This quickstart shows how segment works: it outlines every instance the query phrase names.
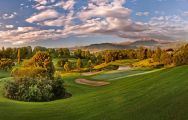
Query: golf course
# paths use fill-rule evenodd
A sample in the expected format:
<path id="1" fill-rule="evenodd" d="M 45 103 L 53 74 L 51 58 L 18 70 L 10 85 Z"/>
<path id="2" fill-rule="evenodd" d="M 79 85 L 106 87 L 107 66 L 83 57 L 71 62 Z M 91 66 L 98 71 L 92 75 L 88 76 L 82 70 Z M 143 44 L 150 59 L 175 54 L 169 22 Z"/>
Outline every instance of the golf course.
<path id="1" fill-rule="evenodd" d="M 103 72 L 92 75 L 87 76 L 83 76 L 78 73 L 70 73 L 62 74 L 62 77 L 65 83 L 65 87 L 72 96 L 68 98 L 56 100 L 49 102 L 25 102 L 13 100 L 7 98 L 2 95 L 4 81 L 11 79 L 8 73 L 1 71 L 0 76 L 0 120 L 188 120 L 188 113 L 187 115 L 188 108 L 188 78 L 188 66 L 186 65 L 184 66 L 176 67 L 157 70 L 151 72 L 143 71 L 113 71 L 110 75 L 118 79 L 110 80 L 113 77 L 107 77 L 109 76 L 108 72 Z M 102 81 L 109 82 L 109 84 L 102 86 L 93 86 L 75 83 L 75 79 L 84 79 L 96 81 Z"/>

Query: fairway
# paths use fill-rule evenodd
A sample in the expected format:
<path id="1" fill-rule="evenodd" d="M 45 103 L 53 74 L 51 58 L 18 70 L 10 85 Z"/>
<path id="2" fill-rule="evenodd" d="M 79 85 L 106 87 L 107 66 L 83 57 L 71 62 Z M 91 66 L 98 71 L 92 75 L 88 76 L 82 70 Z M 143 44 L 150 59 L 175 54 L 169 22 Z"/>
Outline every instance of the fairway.
<path id="1" fill-rule="evenodd" d="M 167 69 L 143 75 L 135 76 L 130 77 L 114 81 L 111 81 L 110 85 L 98 87 L 91 87 L 74 83 L 74 81 L 79 75 L 75 74 L 70 77 L 64 77 L 67 88 L 72 94 L 73 96 L 70 98 L 49 102 L 39 103 L 34 103 L 20 102 L 8 99 L 3 97 L 1 92 L 0 99 L 0 120 L 35 120 L 33 119 L 42 120 L 107 120 L 188 120 L 187 110 L 188 112 L 188 80 L 187 82 L 188 74 L 188 66 L 183 66 L 170 69 Z M 1 89 L 2 92 L 2 86 Z"/>

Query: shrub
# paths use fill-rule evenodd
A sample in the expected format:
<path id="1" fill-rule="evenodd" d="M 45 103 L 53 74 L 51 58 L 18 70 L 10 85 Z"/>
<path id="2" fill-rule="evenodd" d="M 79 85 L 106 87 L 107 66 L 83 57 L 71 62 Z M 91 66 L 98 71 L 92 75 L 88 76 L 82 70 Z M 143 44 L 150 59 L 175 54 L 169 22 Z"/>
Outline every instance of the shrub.
<path id="1" fill-rule="evenodd" d="M 64 67 L 65 63 L 68 62 L 68 59 L 60 59 L 59 61 L 58 59 L 57 66 L 60 67 Z"/>
<path id="2" fill-rule="evenodd" d="M 26 77 L 19 80 L 8 81 L 5 85 L 5 89 L 4 94 L 7 98 L 14 99 L 22 101 L 31 101 L 36 102 L 49 101 L 64 97 L 66 92 L 65 91 L 62 79 L 59 78 L 54 80 L 50 80 L 42 78 L 35 80 L 37 79 L 26 78 Z"/>
<path id="3" fill-rule="evenodd" d="M 3 70 L 9 70 L 15 65 L 13 61 L 10 59 L 1 59 L 0 62 L 0 69 Z"/>
<path id="4" fill-rule="evenodd" d="M 14 99 L 22 101 L 35 101 L 33 102 L 40 101 L 48 101 L 64 97 L 65 95 L 65 91 L 62 79 L 60 78 L 54 78 L 54 72 L 55 72 L 51 57 L 48 53 L 44 52 L 37 52 L 31 59 L 23 63 L 24 64 L 20 67 L 12 70 L 12 75 L 15 79 L 12 81 L 8 81 L 5 85 L 4 94 L 7 98 Z"/>

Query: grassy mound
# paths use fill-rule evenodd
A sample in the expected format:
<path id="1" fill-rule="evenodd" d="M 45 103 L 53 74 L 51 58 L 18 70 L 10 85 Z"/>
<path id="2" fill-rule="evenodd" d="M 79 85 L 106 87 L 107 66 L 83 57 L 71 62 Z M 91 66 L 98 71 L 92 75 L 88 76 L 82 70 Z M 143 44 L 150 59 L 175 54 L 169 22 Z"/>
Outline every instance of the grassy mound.
<path id="1" fill-rule="evenodd" d="M 187 105 L 188 97 L 188 73 L 188 66 L 184 66 L 171 69 L 167 69 L 149 74 L 136 76 L 125 78 L 120 80 L 112 81 L 110 85 L 106 86 L 98 87 L 92 87 L 81 85 L 75 84 L 74 80 L 79 76 L 75 74 L 70 77 L 64 77 L 67 89 L 73 94 L 72 98 L 50 102 L 42 103 L 30 103 L 20 102 L 9 100 L 0 95 L 0 120 L 32 120 L 36 119 L 41 120 L 58 120 L 62 119 L 69 120 L 131 120 L 188 120 L 188 113 L 187 115 L 188 108 L 188 103 Z"/>

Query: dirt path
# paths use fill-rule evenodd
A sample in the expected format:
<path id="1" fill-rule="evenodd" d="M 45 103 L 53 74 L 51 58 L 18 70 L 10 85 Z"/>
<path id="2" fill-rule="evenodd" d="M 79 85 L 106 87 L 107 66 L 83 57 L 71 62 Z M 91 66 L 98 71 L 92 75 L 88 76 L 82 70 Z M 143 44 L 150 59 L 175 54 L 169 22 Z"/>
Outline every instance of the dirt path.
<path id="1" fill-rule="evenodd" d="M 110 82 L 100 81 L 93 81 L 85 79 L 76 79 L 75 82 L 79 84 L 87 85 L 92 86 L 97 86 L 95 87 L 99 86 L 102 86 L 110 84 Z"/>

